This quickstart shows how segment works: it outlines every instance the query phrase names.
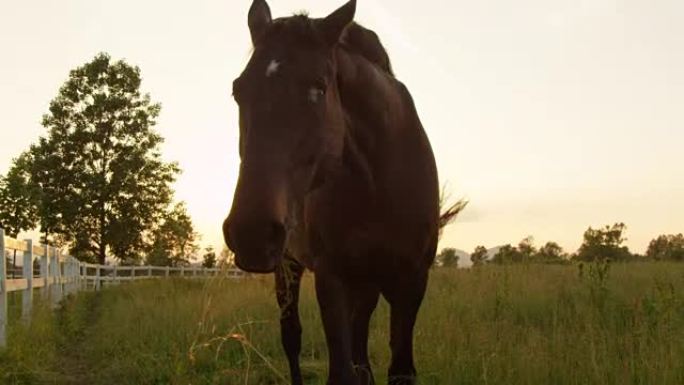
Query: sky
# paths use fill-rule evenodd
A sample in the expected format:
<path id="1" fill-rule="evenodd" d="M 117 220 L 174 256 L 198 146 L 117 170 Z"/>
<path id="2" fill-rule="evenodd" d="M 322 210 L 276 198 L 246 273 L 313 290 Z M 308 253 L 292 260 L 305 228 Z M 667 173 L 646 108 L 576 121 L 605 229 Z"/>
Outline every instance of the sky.
<path id="1" fill-rule="evenodd" d="M 627 244 L 633 251 L 644 252 L 650 240 L 660 234 L 684 232 L 684 22 L 684 3 L 680 0 L 426 0 L 422 1 L 358 0 L 356 21 L 376 31 L 389 51 L 397 77 L 409 87 L 435 152 L 441 183 L 447 185 L 453 199 L 467 198 L 470 202 L 465 212 L 444 233 L 439 247 L 455 247 L 471 252 L 476 245 L 494 246 L 517 242 L 531 234 L 539 245 L 552 239 L 571 252 L 580 246 L 584 230 L 618 222 L 627 223 Z M 231 97 L 231 84 L 247 62 L 251 47 L 246 17 L 251 0 L 140 1 L 64 0 L 0 0 L 0 173 L 6 172 L 12 159 L 45 132 L 39 121 L 71 70 L 103 52 L 141 68 L 143 79 L 142 89 L 163 106 L 156 130 L 166 138 L 163 148 L 164 159 L 178 161 L 183 171 L 175 185 L 177 199 L 185 201 L 204 244 L 222 248 L 221 224 L 230 207 L 239 163 L 237 152 L 237 109 Z M 270 0 L 274 18 L 306 10 L 314 17 L 323 17 L 344 3 L 337 0 Z"/>

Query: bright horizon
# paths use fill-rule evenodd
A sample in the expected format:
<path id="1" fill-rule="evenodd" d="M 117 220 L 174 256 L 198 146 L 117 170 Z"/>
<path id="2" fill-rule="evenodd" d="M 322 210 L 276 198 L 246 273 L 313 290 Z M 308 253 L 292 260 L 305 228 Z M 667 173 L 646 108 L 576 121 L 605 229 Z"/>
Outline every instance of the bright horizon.
<path id="1" fill-rule="evenodd" d="M 377 32 L 389 52 L 397 77 L 409 87 L 434 149 L 442 185 L 447 182 L 453 199 L 464 197 L 471 201 L 465 212 L 445 231 L 439 247 L 454 247 L 470 252 L 478 245 L 493 247 L 533 235 L 538 246 L 552 239 L 569 252 L 577 250 L 584 230 L 623 221 L 627 226 L 628 247 L 641 254 L 656 235 L 684 232 L 684 42 L 683 1 L 634 2 L 614 0 L 540 0 L 473 2 L 443 0 L 419 3 L 399 3 L 386 0 L 358 0 L 357 21 Z M 230 96 L 231 84 L 247 62 L 251 46 L 245 17 L 252 0 L 178 2 L 121 0 L 115 3 L 89 0 L 46 2 L 33 0 L 0 4 L 0 106 L 0 173 L 6 173 L 11 160 L 46 132 L 39 122 L 71 70 L 89 61 L 101 51 L 140 67 L 143 79 L 142 89 L 163 106 L 156 130 L 166 139 L 163 149 L 165 159 L 178 162 L 183 171 L 175 185 L 177 199 L 186 201 L 203 246 L 222 247 L 221 223 L 228 213 L 237 176 L 237 109 Z M 314 17 L 324 16 L 343 4 L 345 0 L 270 0 L 273 17 L 285 16 L 306 9 Z"/>

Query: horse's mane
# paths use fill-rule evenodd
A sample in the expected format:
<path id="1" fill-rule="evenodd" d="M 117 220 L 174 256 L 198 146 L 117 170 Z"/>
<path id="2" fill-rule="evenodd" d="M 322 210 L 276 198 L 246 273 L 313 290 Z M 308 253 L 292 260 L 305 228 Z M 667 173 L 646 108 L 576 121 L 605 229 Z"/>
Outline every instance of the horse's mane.
<path id="1" fill-rule="evenodd" d="M 375 32 L 360 25 L 354 22 L 347 27 L 341 39 L 341 48 L 350 53 L 358 55 L 362 57 L 392 77 L 394 76 L 388 53 Z M 272 33 L 278 33 L 284 30 L 294 34 L 298 40 L 305 42 L 318 39 L 314 26 L 318 19 L 309 18 L 307 14 L 302 13 L 289 17 L 276 19 Z"/>
<path id="2" fill-rule="evenodd" d="M 342 38 L 342 47 L 349 51 L 360 55 L 370 62 L 376 65 L 389 75 L 394 76 L 388 53 L 375 32 L 356 23 L 352 23 L 346 30 Z"/>

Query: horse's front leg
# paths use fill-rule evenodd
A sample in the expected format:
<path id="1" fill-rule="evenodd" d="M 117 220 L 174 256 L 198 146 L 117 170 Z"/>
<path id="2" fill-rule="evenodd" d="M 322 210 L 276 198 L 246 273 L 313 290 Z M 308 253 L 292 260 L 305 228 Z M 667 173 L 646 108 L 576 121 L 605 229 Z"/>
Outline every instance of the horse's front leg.
<path id="1" fill-rule="evenodd" d="M 289 365 L 292 385 L 303 385 L 299 361 L 299 357 L 301 350 L 301 337 L 302 329 L 299 316 L 298 304 L 301 278 L 305 268 L 297 261 L 286 256 L 280 266 L 276 269 L 275 276 L 277 301 L 281 311 L 280 325 L 281 327 L 281 341 L 287 357 Z"/>
<path id="2" fill-rule="evenodd" d="M 329 371 L 327 385 L 358 385 L 358 379 L 353 368 L 350 311 L 350 301 L 348 294 L 347 286 L 340 277 L 330 272 L 320 269 L 316 271 L 315 278 L 316 293 L 327 342 L 329 361 Z"/>

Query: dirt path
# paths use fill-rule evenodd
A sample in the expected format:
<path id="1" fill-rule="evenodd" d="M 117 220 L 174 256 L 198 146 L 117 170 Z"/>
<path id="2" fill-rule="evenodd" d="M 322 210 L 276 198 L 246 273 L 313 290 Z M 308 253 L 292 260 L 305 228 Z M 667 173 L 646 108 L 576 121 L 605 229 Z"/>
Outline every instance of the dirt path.
<path id="1" fill-rule="evenodd" d="M 55 371 L 60 375 L 55 383 L 66 385 L 81 385 L 92 384 L 93 368 L 89 366 L 87 345 L 89 338 L 100 315 L 101 304 L 99 291 L 92 293 L 78 293 L 84 297 L 77 301 L 72 298 L 66 299 L 57 311 L 57 326 L 61 337 L 58 343 L 58 354 Z"/>

